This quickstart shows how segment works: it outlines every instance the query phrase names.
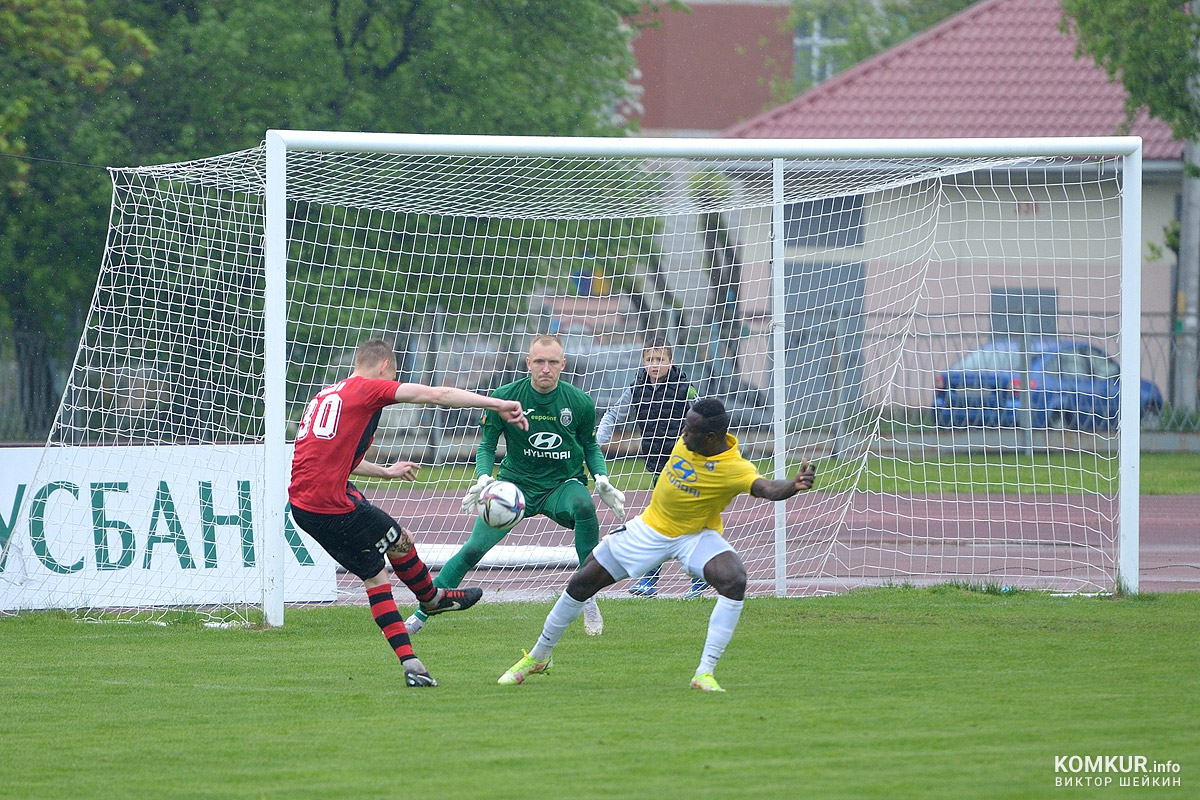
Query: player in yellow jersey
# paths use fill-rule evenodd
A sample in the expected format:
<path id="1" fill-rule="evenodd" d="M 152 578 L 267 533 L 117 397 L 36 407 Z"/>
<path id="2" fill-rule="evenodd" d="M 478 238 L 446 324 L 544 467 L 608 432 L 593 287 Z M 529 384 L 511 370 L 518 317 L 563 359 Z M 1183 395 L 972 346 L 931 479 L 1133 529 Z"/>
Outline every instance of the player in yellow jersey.
<path id="1" fill-rule="evenodd" d="M 586 601 L 607 586 L 631 576 L 639 576 L 671 559 L 679 560 L 685 572 L 694 578 L 703 577 L 720 595 L 710 617 L 702 657 L 690 686 L 705 691 L 723 691 L 712 672 L 732 637 L 742 610 L 747 578 L 742 560 L 722 535 L 721 512 L 741 493 L 779 502 L 813 486 L 815 469 L 805 460 L 792 480 L 771 480 L 761 476 L 754 465 L 740 455 L 736 438 L 728 433 L 729 417 L 720 401 L 708 397 L 695 403 L 685 418 L 683 430 L 655 486 L 648 508 L 641 514 L 604 538 L 577 570 L 546 619 L 542 633 L 532 649 L 498 679 L 500 684 L 521 684 L 529 675 L 547 672 L 552 665 L 552 651 L 569 625 L 579 616 Z"/>

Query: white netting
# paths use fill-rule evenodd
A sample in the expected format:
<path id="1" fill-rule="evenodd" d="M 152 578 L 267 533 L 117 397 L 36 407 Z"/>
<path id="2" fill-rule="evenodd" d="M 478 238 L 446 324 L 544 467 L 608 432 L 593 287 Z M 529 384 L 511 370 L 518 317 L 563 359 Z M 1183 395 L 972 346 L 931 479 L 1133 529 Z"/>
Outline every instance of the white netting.
<path id="1" fill-rule="evenodd" d="M 770 159 L 597 158 L 550 156 L 444 156 L 300 151 L 288 153 L 286 410 L 289 442 L 306 401 L 321 387 L 346 375 L 354 346 L 376 335 L 396 342 L 403 379 L 487 391 L 524 375 L 523 356 L 531 334 L 556 331 L 566 342 L 569 381 L 590 393 L 602 415 L 633 379 L 645 341 L 664 336 L 700 394 L 725 400 L 744 451 L 772 475 L 777 434 L 786 440 L 789 473 L 802 455 L 818 462 L 818 487 L 787 502 L 782 528 L 770 503 L 742 496 L 727 511 L 727 533 L 749 568 L 751 594 L 825 592 L 878 583 L 963 582 L 1083 591 L 1112 589 L 1116 578 L 1116 426 L 1093 432 L 1077 420 L 1015 418 L 977 427 L 931 412 L 937 376 L 960 358 L 1001 334 L 1024 343 L 1047 334 L 1117 353 L 1121 283 L 1119 159 L 789 159 L 777 184 Z M 187 164 L 116 170 L 109 245 L 89 321 L 48 449 L 29 487 L 1 572 L 4 607 L 205 608 L 224 618 L 262 601 L 261 509 L 286 497 L 262 497 L 265 147 Z M 425 464 L 421 485 L 358 482 L 372 499 L 410 527 L 427 562 L 440 565 L 467 537 L 472 523 L 457 507 L 470 482 L 478 434 L 474 412 L 398 406 L 385 411 L 373 459 L 409 458 Z M 560 589 L 575 562 L 571 534 L 541 517 L 522 522 L 467 580 L 502 598 L 545 597 Z M 340 586 L 359 592 L 311 542 L 288 527 L 284 577 L 287 601 L 336 600 Z M 648 502 L 650 481 L 636 456 L 636 432 L 626 430 L 611 447 L 608 468 L 633 514 Z M 677 568 L 668 568 L 660 588 L 668 594 L 687 587 Z M 988 403 L 983 388 L 967 386 L 957 403 Z M 776 387 L 785 417 L 781 432 L 772 423 Z M 774 323 L 782 323 L 783 348 L 775 350 Z M 599 503 L 602 532 L 614 522 Z"/>

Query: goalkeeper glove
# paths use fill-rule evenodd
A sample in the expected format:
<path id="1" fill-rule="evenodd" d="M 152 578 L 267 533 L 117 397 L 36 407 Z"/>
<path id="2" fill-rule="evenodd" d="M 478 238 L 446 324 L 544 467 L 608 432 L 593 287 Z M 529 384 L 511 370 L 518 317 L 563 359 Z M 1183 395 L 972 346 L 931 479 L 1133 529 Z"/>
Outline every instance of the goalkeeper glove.
<path id="1" fill-rule="evenodd" d="M 462 509 L 464 513 L 472 514 L 476 512 L 476 507 L 479 502 L 483 489 L 495 480 L 492 476 L 488 475 L 479 476 L 475 485 L 471 487 L 463 499 L 462 504 Z"/>
<path id="2" fill-rule="evenodd" d="M 597 475 L 595 479 L 596 490 L 602 500 L 619 520 L 624 520 L 625 516 L 624 505 L 625 499 L 623 493 L 611 484 L 606 475 Z"/>

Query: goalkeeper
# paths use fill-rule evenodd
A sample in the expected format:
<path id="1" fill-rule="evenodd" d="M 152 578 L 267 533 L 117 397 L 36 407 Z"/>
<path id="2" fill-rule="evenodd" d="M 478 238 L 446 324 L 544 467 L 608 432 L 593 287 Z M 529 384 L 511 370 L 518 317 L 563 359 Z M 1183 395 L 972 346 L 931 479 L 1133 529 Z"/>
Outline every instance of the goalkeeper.
<path id="1" fill-rule="evenodd" d="M 463 499 L 462 509 L 472 514 L 484 487 L 495 480 L 492 476 L 499 436 L 505 437 L 506 454 L 499 467 L 499 479 L 516 483 L 526 498 L 526 516 L 543 515 L 574 532 L 575 551 L 581 565 L 599 541 L 599 521 L 586 481 L 585 465 L 595 479 L 597 493 L 620 521 L 624 518 L 624 495 L 607 480 L 605 460 L 595 439 L 596 405 L 586 393 L 559 379 L 566 362 L 563 344 L 557 336 L 539 335 L 532 340 L 526 360 L 529 376 L 496 389 L 493 398 L 520 402 L 528 423 L 527 431 L 489 410 L 483 418 L 481 441 L 476 453 L 476 483 Z M 477 517 L 468 541 L 446 562 L 434 580 L 435 587 L 457 589 L 464 577 L 507 533 L 492 527 Z M 604 623 L 593 596 L 582 608 L 587 635 L 601 635 Z M 410 634 L 418 632 L 429 617 L 420 608 L 405 621 Z"/>
<path id="2" fill-rule="evenodd" d="M 542 633 L 532 649 L 498 679 L 501 685 L 521 684 L 529 675 L 547 672 L 551 668 L 553 648 L 587 601 L 603 588 L 632 575 L 638 575 L 671 559 L 677 559 L 693 578 L 702 575 L 720 594 L 709 619 L 704 647 L 691 686 L 702 691 L 724 692 L 712 673 L 732 636 L 741 615 L 747 580 L 745 567 L 734 549 L 722 535 L 721 513 L 736 496 L 743 494 L 779 502 L 813 486 L 814 468 L 805 460 L 792 480 L 771 480 L 761 476 L 754 465 L 740 455 L 735 438 L 727 433 L 730 418 L 719 400 L 708 398 L 697 401 L 686 417 L 682 436 L 655 486 L 648 508 L 628 523 L 609 534 L 571 578 L 546 619 Z"/>

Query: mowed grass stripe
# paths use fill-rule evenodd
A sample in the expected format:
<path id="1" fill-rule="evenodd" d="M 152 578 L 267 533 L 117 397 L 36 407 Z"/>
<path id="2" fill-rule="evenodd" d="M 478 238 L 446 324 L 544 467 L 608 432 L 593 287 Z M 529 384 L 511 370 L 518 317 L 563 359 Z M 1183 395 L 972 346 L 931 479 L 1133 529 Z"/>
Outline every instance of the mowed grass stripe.
<path id="1" fill-rule="evenodd" d="M 1121 598 L 1062 598 L 1027 592 L 999 595 L 953 587 L 877 589 L 832 597 L 748 600 L 736 635 L 716 673 L 729 693 L 715 696 L 689 690 L 712 601 L 608 600 L 605 635 L 594 639 L 573 628 L 557 650 L 555 671 L 518 687 L 497 687 L 495 680 L 535 639 L 550 604 L 483 604 L 470 612 L 438 619 L 414 639 L 417 650 L 443 686 L 425 691 L 403 688 L 401 671 L 364 607 L 289 609 L 284 629 L 264 631 L 78 623 L 60 614 L 35 614 L 0 620 L 0 721 L 6 756 L 0 760 L 0 797 L 392 797 L 396 796 L 613 798 L 1042 797 L 1055 795 L 1054 756 L 1139 754 L 1183 764 L 1180 790 L 1156 790 L 1156 796 L 1190 797 L 1200 792 L 1200 723 L 1197 717 L 1200 595 L 1178 594 Z"/>

